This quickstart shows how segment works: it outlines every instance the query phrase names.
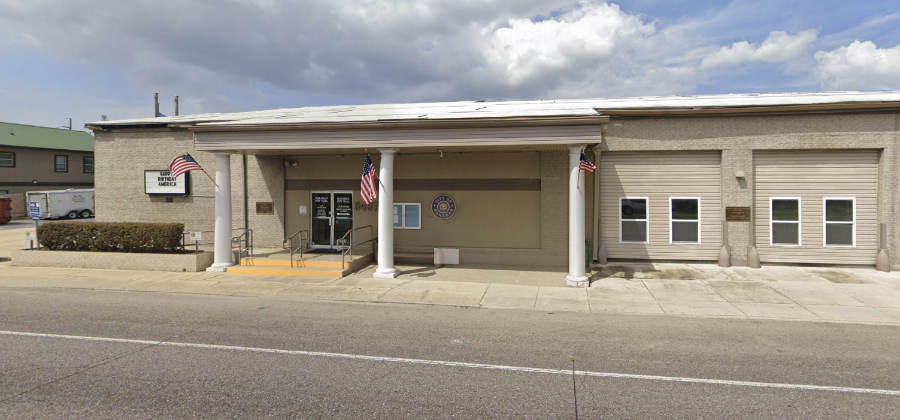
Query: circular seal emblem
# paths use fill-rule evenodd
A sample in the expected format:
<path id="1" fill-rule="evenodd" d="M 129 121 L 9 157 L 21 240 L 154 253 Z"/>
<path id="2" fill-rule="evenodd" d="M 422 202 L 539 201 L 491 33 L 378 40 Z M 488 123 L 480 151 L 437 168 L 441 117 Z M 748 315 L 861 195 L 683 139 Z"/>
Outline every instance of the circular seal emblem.
<path id="1" fill-rule="evenodd" d="M 445 220 L 450 218 L 454 215 L 456 208 L 456 203 L 452 196 L 443 194 L 435 197 L 432 203 L 432 211 L 435 217 Z"/>

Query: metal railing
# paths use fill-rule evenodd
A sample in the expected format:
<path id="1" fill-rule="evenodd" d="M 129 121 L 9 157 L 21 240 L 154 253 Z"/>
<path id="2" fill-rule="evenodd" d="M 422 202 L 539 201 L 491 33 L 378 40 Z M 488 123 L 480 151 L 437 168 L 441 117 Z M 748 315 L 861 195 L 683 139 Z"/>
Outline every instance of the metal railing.
<path id="1" fill-rule="evenodd" d="M 242 230 L 243 232 L 231 238 L 231 243 L 232 253 L 235 248 L 235 244 L 237 244 L 238 254 L 238 259 L 242 258 L 246 253 L 248 257 L 253 257 L 253 230 L 248 228 L 240 228 L 235 230 Z"/>
<path id="2" fill-rule="evenodd" d="M 303 229 L 301 228 L 293 234 L 289 236 L 287 240 L 290 253 L 290 267 L 293 268 L 294 266 L 294 254 L 299 251 L 301 262 L 303 259 L 303 251 L 309 239 L 309 229 Z M 300 243 L 295 245 L 295 241 Z"/>
<path id="3" fill-rule="evenodd" d="M 186 250 L 190 243 L 195 246 L 195 252 L 199 252 L 199 245 L 212 245 L 214 242 L 211 240 L 207 240 L 206 238 L 214 238 L 214 231 L 210 230 L 211 231 L 198 231 L 203 234 L 204 240 L 195 242 L 187 239 L 192 232 L 188 231 L 183 232 L 182 237 L 182 243 L 181 241 L 182 250 Z"/>
<path id="4" fill-rule="evenodd" d="M 244 255 L 253 256 L 253 233 L 252 229 L 238 228 L 233 228 L 231 239 L 231 250 L 238 249 L 238 256 L 240 257 Z M 192 231 L 183 232 L 182 237 L 182 250 L 186 250 L 189 245 L 193 242 L 195 248 L 195 252 L 199 252 L 199 245 L 214 245 L 214 230 L 198 231 L 203 234 L 203 240 L 196 242 L 188 239 Z M 235 236 L 234 231 L 242 231 Z"/>
<path id="5" fill-rule="evenodd" d="M 351 229 L 344 233 L 344 235 L 336 241 L 340 249 L 341 255 L 341 264 L 342 272 L 346 267 L 346 257 L 349 256 L 352 262 L 352 253 L 354 246 L 359 246 L 371 242 L 373 243 L 373 254 L 375 251 L 374 245 L 377 238 L 375 235 L 374 227 L 370 225 L 363 226 Z M 370 238 L 366 240 L 354 243 L 353 236 L 353 232 L 365 229 L 370 229 Z"/>

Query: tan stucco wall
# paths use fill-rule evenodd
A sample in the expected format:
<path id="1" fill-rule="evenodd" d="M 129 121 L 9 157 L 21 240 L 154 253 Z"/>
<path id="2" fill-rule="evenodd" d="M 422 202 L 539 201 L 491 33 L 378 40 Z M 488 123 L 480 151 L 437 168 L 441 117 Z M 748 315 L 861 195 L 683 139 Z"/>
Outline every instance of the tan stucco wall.
<path id="1" fill-rule="evenodd" d="M 407 179 L 444 180 L 475 179 L 531 179 L 540 182 L 541 191 L 499 190 L 480 191 L 447 189 L 435 190 L 395 189 L 394 202 L 422 203 L 422 229 L 394 230 L 396 252 L 430 252 L 433 247 L 460 247 L 461 262 L 484 264 L 560 265 L 565 263 L 567 202 L 564 179 L 568 157 L 563 150 L 539 152 L 534 151 L 484 152 L 445 152 L 443 158 L 437 153 L 397 153 L 395 160 L 395 183 Z M 288 185 L 293 180 L 332 180 L 334 188 L 318 182 L 317 190 L 345 190 L 354 192 L 354 227 L 370 225 L 377 231 L 377 206 L 362 207 L 358 184 L 364 154 L 341 155 L 289 156 L 285 159 L 297 161 L 297 166 L 285 169 Z M 311 213 L 310 198 L 311 189 L 290 189 L 286 190 L 286 209 L 287 231 L 292 233 L 300 229 L 309 229 L 310 214 L 299 215 L 299 206 L 304 205 Z M 452 219 L 443 220 L 433 216 L 430 204 L 438 194 L 450 194 L 458 205 Z M 380 162 L 378 152 L 370 154 L 376 169 Z M 369 231 L 363 231 L 358 238 L 364 240 L 370 237 Z"/>

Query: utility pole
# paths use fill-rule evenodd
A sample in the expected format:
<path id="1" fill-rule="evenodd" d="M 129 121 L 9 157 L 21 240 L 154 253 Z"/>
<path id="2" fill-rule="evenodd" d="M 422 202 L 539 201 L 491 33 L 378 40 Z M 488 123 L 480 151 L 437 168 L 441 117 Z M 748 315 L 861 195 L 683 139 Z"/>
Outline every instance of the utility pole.
<path id="1" fill-rule="evenodd" d="M 174 112 L 175 116 L 178 116 L 179 114 L 179 96 L 176 95 L 174 99 L 174 107 L 175 105 Z"/>
<path id="2" fill-rule="evenodd" d="M 154 113 L 154 117 L 158 117 L 160 115 L 159 108 L 159 95 L 157 91 L 155 94 L 154 92 L 154 105 L 155 109 Z"/>

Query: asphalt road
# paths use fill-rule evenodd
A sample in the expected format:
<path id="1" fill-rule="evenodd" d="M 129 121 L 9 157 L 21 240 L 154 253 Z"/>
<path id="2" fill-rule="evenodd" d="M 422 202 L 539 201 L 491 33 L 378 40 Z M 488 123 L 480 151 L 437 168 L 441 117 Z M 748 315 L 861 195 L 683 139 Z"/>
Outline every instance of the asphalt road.
<path id="1" fill-rule="evenodd" d="M 256 298 L 82 290 L 3 288 L 0 297 L 0 418 L 117 417 L 313 417 L 364 418 L 429 417 L 574 418 L 572 375 L 556 371 L 535 371 L 522 368 L 571 369 L 571 355 L 579 371 L 656 376 L 660 378 L 591 376 L 576 376 L 578 411 L 581 418 L 774 418 L 896 418 L 900 407 L 900 328 L 856 325 L 472 309 L 432 306 L 314 302 Z M 761 386 L 739 383 L 714 383 L 706 379 L 762 382 Z M 22 332 L 68 335 L 72 337 L 22 336 Z M 835 390 L 808 389 L 798 385 L 836 386 Z M 413 359 L 366 359 L 361 355 Z M 112 341 L 89 341 L 86 337 L 106 337 Z M 460 366 L 444 362 L 463 362 L 485 364 Z M 794 384 L 782 389 L 764 384 Z M 679 382 L 690 377 L 701 382 Z"/>

